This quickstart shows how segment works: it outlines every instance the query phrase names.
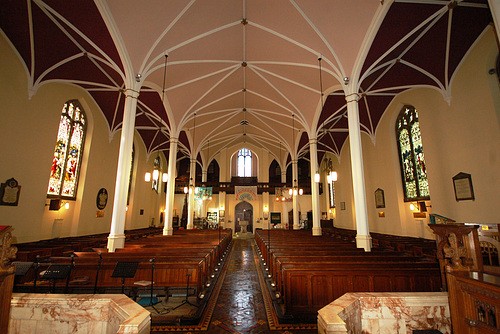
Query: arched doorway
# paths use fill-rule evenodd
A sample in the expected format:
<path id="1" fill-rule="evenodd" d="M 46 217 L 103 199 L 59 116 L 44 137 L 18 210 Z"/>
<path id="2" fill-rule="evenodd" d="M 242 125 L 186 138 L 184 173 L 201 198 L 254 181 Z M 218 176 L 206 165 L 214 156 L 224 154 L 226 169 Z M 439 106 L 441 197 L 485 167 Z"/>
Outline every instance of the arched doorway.
<path id="1" fill-rule="evenodd" d="M 241 227 L 239 223 L 241 221 L 248 221 L 247 231 L 251 233 L 253 233 L 253 206 L 249 203 L 245 201 L 241 202 L 235 206 L 235 232 L 239 232 L 241 231 Z"/>

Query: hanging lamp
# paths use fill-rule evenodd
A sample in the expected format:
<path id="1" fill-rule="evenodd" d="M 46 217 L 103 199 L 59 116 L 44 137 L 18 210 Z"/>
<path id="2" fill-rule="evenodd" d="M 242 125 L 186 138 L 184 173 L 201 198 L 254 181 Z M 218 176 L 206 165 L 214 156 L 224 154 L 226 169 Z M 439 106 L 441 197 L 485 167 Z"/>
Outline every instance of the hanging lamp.
<path id="1" fill-rule="evenodd" d="M 323 96 L 322 77 L 322 69 L 321 62 L 322 58 L 320 57 L 318 58 L 319 66 L 319 72 L 320 90 L 321 108 L 322 110 L 323 108 Z M 320 175 L 318 170 L 317 169 L 315 173 L 314 180 L 317 183 L 321 182 L 320 181 Z M 322 127 L 323 132 L 325 130 L 324 125 L 325 127 L 324 121 Z"/>
<path id="2" fill-rule="evenodd" d="M 158 181 L 158 180 L 160 176 L 159 165 L 157 169 L 154 165 L 154 168 L 153 173 L 149 172 L 149 171 L 145 173 L 145 182 L 150 182 L 152 178 L 153 180 Z M 167 60 L 168 56 L 169 55 L 165 54 L 164 68 L 163 77 L 162 91 L 161 100 L 163 106 L 164 104 L 164 96 L 165 88 L 166 76 Z M 168 180 L 168 173 L 162 173 L 162 180 L 165 184 Z M 157 157 L 159 160 L 159 149 L 158 152 L 158 157 Z"/>

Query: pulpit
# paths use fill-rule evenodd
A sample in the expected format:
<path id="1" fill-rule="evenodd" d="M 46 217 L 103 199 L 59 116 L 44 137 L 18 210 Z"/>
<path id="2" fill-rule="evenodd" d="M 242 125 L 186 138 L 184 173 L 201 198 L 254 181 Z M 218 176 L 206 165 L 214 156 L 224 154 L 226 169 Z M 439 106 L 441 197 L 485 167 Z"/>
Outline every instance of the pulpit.
<path id="1" fill-rule="evenodd" d="M 239 224 L 241 228 L 241 233 L 247 233 L 247 227 L 249 223 L 247 222 L 249 221 L 240 221 Z"/>

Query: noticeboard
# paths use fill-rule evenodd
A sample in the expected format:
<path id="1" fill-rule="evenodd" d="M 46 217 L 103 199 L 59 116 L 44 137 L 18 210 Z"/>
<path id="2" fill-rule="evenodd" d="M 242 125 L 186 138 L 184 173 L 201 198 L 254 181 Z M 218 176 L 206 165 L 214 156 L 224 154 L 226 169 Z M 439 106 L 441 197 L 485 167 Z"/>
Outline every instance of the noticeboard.
<path id="1" fill-rule="evenodd" d="M 271 212 L 271 222 L 273 225 L 280 224 L 281 222 L 281 213 L 279 212 Z"/>

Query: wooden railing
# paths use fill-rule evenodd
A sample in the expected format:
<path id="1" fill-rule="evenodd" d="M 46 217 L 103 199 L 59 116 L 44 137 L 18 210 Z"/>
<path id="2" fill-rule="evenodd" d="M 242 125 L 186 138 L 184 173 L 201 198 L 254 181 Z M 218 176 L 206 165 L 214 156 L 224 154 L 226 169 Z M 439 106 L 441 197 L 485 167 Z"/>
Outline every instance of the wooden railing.
<path id="1" fill-rule="evenodd" d="M 488 273 L 500 275 L 500 233 L 497 231 L 485 230 L 487 231 L 479 230 L 479 239 L 481 252 L 483 261 L 483 265 L 484 271 Z"/>
<path id="2" fill-rule="evenodd" d="M 449 224 L 429 224 L 437 236 L 438 258 L 440 262 L 443 277 L 445 277 L 447 285 L 442 287 L 448 291 L 453 330 L 455 334 L 469 333 L 473 334 L 486 333 L 500 333 L 500 276 L 484 272 L 482 249 L 478 232 L 479 225 Z"/>

